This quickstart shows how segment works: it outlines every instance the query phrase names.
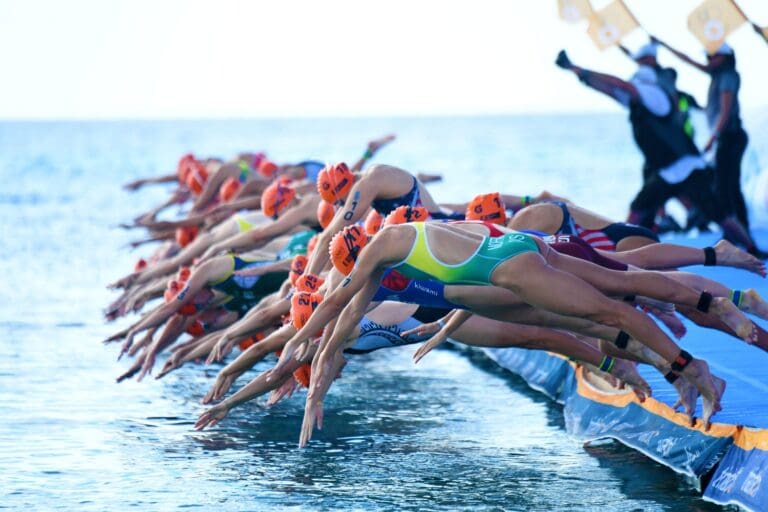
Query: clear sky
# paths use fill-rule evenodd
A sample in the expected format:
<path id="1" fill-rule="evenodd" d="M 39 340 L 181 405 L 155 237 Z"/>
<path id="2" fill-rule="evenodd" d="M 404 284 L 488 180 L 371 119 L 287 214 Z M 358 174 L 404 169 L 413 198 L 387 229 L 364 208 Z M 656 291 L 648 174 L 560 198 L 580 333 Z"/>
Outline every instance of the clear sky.
<path id="1" fill-rule="evenodd" d="M 601 53 L 586 36 L 586 24 L 568 25 L 557 17 L 556 0 L 390 0 L 382 3 L 365 0 L 214 0 L 0 0 L 0 119 L 227 118 L 322 116 L 496 114 L 547 111 L 588 111 L 617 109 L 609 100 L 581 86 L 575 78 L 552 65 L 558 49 L 566 47 L 575 63 L 626 76 L 634 67 L 614 48 Z M 697 57 L 704 57 L 699 45 L 686 28 L 686 17 L 699 0 L 625 0 L 642 24 L 651 32 Z M 768 105 L 768 46 L 746 25 L 728 40 L 736 49 L 743 82 L 741 101 L 746 108 Z M 662 52 L 660 61 L 678 67 L 680 86 L 704 100 L 707 78 Z M 768 26 L 768 0 L 740 0 L 739 4 L 755 21 Z M 648 40 L 638 30 L 625 41 L 632 48 Z M 595 0 L 595 8 L 606 4 L 608 0 Z"/>

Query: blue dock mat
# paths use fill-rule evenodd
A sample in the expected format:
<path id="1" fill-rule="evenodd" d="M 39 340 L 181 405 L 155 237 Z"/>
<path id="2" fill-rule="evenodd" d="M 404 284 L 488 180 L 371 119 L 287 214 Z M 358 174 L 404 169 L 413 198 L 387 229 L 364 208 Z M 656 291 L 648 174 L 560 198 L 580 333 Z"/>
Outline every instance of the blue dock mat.
<path id="1" fill-rule="evenodd" d="M 713 373 L 728 382 L 722 401 L 723 410 L 714 417 L 712 429 L 706 433 L 699 422 L 692 428 L 686 416 L 671 409 L 677 398 L 675 391 L 655 369 L 645 366 L 639 370 L 653 388 L 653 397 L 641 405 L 631 393 L 606 391 L 598 386 L 593 386 L 580 368 L 560 357 L 542 352 L 519 349 L 487 349 L 486 353 L 500 365 L 520 375 L 534 388 L 564 404 L 567 430 L 572 433 L 590 439 L 610 437 L 619 440 L 678 472 L 698 478 L 717 467 L 703 492 L 705 499 L 722 504 L 737 504 L 749 510 L 768 510 L 768 482 L 762 487 L 763 474 L 768 480 L 768 353 L 724 333 L 699 327 L 684 319 L 688 332 L 678 343 L 697 357 L 707 360 Z M 742 270 L 730 268 L 694 266 L 683 269 L 711 278 L 737 290 L 754 288 L 764 297 L 768 297 L 768 280 Z M 664 241 L 697 247 L 714 244 L 719 237 L 715 234 L 707 234 L 695 238 L 675 237 Z M 752 318 L 760 325 L 768 328 L 768 321 Z M 758 233 L 759 239 L 768 239 L 768 232 Z"/>

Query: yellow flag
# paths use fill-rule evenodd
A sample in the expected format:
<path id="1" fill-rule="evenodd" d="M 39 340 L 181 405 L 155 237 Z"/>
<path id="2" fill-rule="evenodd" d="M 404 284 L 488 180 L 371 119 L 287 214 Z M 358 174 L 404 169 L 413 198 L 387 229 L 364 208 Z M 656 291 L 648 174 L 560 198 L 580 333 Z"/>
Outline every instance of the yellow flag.
<path id="1" fill-rule="evenodd" d="M 724 43 L 727 36 L 740 26 L 748 21 L 738 7 L 730 0 L 706 0 L 692 11 L 688 18 L 688 28 L 693 34 L 704 46 L 709 54 L 713 54 Z"/>
<path id="2" fill-rule="evenodd" d="M 560 18 L 567 22 L 574 23 L 584 19 L 589 19 L 593 12 L 594 12 L 589 0 L 558 0 L 558 8 Z"/>
<path id="3" fill-rule="evenodd" d="M 621 0 L 615 0 L 603 8 L 594 12 L 590 18 L 588 30 L 588 34 L 599 48 L 603 50 L 618 43 L 621 39 L 640 26 L 636 19 Z"/>

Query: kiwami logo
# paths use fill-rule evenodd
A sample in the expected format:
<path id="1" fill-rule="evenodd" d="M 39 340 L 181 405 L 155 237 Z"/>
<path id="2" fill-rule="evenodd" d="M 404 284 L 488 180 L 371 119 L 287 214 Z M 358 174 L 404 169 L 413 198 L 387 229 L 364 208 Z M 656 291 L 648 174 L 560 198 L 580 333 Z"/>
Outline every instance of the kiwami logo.
<path id="1" fill-rule="evenodd" d="M 754 471 L 751 471 L 746 478 L 740 490 L 751 497 L 755 497 L 755 496 L 760 488 L 762 478 L 760 474 Z"/>
<path id="2" fill-rule="evenodd" d="M 429 295 L 436 296 L 434 297 L 438 296 L 438 295 L 437 291 L 428 288 L 424 286 L 417 282 L 414 282 L 414 288 L 419 290 Z"/>

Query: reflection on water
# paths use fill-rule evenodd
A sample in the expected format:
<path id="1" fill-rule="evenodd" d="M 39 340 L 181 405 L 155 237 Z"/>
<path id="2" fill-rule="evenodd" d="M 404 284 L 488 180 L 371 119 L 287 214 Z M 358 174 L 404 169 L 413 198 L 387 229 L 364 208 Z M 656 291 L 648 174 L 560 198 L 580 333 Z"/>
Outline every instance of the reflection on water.
<path id="1" fill-rule="evenodd" d="M 450 172 L 477 165 L 475 146 L 483 146 L 482 160 L 488 169 L 508 169 L 512 160 L 503 140 L 532 145 L 545 138 L 546 121 L 456 120 L 438 125 L 416 121 L 336 121 L 334 142 L 330 143 L 323 123 L 289 124 L 276 134 L 264 123 L 217 124 L 215 130 L 202 123 L 76 125 L 0 125 L 0 178 L 9 185 L 0 193 L 0 271 L 4 280 L 0 290 L 0 462 L 0 507 L 79 510 L 202 508 L 226 510 L 343 509 L 372 510 L 710 510 L 684 478 L 617 444 L 587 448 L 564 432 L 561 408 L 490 363 L 479 353 L 441 349 L 414 367 L 409 348 L 353 357 L 325 404 L 325 427 L 306 450 L 297 450 L 304 394 L 266 410 L 260 400 L 234 411 L 219 427 L 198 434 L 191 427 L 203 407 L 198 403 L 219 367 L 189 366 L 160 381 L 114 383 L 114 379 L 130 362 L 115 363 L 117 348 L 98 343 L 121 325 L 103 325 L 99 311 L 113 296 L 103 285 L 131 268 L 136 257 L 122 247 L 133 236 L 112 227 L 165 198 L 160 188 L 133 195 L 118 190 L 118 183 L 172 165 L 176 156 L 191 147 L 216 154 L 231 152 L 258 141 L 285 158 L 355 154 L 366 136 L 397 130 L 405 141 L 388 156 L 418 163 L 417 169 L 442 170 L 450 176 L 438 190 L 454 197 L 464 184 Z M 567 178 L 560 173 L 565 153 L 540 147 L 538 153 L 549 186 Z M 582 140 L 570 140 L 569 162 L 589 157 Z M 617 156 L 591 167 L 593 173 L 614 173 Z M 497 184 L 510 182 L 502 170 L 484 177 Z M 528 193 L 543 184 L 516 181 Z M 495 135 L 464 140 L 460 137 L 467 132 Z M 612 180 L 589 180 L 591 186 L 611 186 Z M 537 162 L 520 156 L 517 162 L 530 168 Z M 584 118 L 577 121 L 584 126 L 603 126 Z"/>

